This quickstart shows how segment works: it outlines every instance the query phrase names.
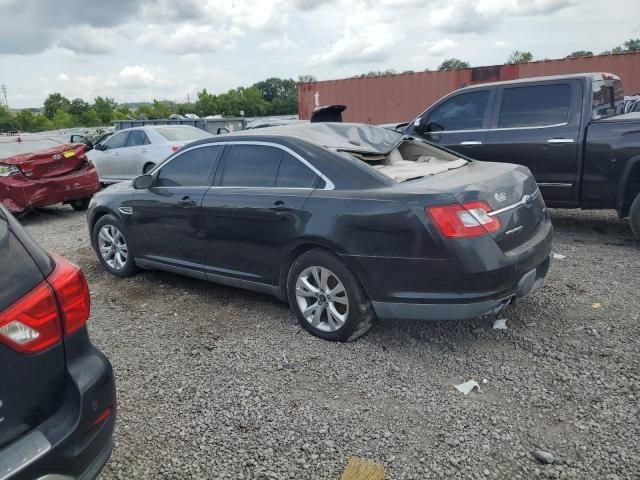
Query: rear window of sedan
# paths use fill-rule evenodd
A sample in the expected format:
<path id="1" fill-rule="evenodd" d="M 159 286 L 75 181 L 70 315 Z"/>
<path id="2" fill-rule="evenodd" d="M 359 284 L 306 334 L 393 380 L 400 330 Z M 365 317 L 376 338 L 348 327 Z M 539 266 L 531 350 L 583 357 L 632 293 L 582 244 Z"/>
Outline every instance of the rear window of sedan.
<path id="1" fill-rule="evenodd" d="M 181 128 L 160 127 L 156 127 L 155 131 L 169 141 L 194 141 L 200 139 L 211 137 L 211 134 L 200 129 L 191 127 Z"/>

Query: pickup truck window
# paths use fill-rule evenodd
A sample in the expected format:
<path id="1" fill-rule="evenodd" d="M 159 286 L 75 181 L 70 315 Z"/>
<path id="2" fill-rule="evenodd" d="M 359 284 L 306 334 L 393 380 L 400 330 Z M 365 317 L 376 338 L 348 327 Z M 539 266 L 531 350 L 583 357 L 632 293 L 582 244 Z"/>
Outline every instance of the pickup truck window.
<path id="1" fill-rule="evenodd" d="M 624 96 L 621 80 L 606 80 L 597 80 L 593 82 L 592 115 L 592 119 L 598 119 L 608 117 L 619 114 L 624 113 Z"/>
<path id="2" fill-rule="evenodd" d="M 489 96 L 489 90 L 480 90 L 457 95 L 447 100 L 433 110 L 427 119 L 427 123 L 437 124 L 445 131 L 483 129 L 483 121 Z"/>
<path id="3" fill-rule="evenodd" d="M 569 84 L 549 84 L 543 85 L 509 88 L 504 90 L 501 103 L 498 126 L 502 128 L 545 126 L 561 124 L 568 121 L 571 98 L 571 88 Z"/>

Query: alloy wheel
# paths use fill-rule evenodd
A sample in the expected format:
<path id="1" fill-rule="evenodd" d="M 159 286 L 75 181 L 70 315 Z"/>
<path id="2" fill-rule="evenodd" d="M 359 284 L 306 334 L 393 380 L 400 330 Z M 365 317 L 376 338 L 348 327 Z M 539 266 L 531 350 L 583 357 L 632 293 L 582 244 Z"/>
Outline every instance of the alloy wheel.
<path id="1" fill-rule="evenodd" d="M 117 227 L 110 225 L 104 225 L 101 229 L 98 236 L 98 245 L 100 253 L 106 264 L 113 269 L 117 271 L 122 270 L 125 266 L 128 256 L 128 248 L 124 237 Z"/>
<path id="2" fill-rule="evenodd" d="M 297 278 L 295 295 L 298 306 L 305 320 L 315 328 L 324 332 L 334 332 L 340 329 L 346 322 L 349 312 L 349 302 L 345 287 L 340 279 L 329 269 L 319 266 L 311 266 L 304 269 Z"/>

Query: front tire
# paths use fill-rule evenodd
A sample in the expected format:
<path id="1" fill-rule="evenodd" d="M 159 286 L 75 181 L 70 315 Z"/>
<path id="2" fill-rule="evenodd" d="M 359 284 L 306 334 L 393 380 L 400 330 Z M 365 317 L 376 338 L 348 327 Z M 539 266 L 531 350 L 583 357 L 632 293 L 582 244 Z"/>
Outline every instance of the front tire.
<path id="1" fill-rule="evenodd" d="M 637 240 L 640 240 L 640 194 L 638 194 L 632 204 L 630 208 L 629 220 L 630 222 L 631 228 Z"/>
<path id="2" fill-rule="evenodd" d="M 290 306 L 302 327 L 315 336 L 330 341 L 350 342 L 365 334 L 372 326 L 375 316 L 371 303 L 356 277 L 338 257 L 323 249 L 315 249 L 302 254 L 294 261 L 290 269 L 287 282 L 287 293 Z"/>
<path id="3" fill-rule="evenodd" d="M 82 199 L 76 200 L 69 202 L 72 208 L 76 211 L 86 211 L 88 208 L 91 198 L 92 197 L 90 197 Z"/>
<path id="4" fill-rule="evenodd" d="M 120 277 L 129 277 L 134 275 L 138 270 L 129 247 L 121 222 L 117 218 L 112 215 L 105 215 L 98 220 L 93 229 L 93 245 L 100 261 L 106 270 L 113 275 Z"/>

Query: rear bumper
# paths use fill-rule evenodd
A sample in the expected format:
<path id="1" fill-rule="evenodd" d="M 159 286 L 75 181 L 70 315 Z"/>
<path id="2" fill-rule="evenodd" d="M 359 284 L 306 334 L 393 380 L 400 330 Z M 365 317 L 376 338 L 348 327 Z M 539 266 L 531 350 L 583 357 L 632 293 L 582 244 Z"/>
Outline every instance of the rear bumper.
<path id="1" fill-rule="evenodd" d="M 111 366 L 106 357 L 90 344 L 86 329 L 80 329 L 65 340 L 69 382 L 66 387 L 63 402 L 55 414 L 31 432 L 0 451 L 0 480 L 68 480 L 93 480 L 100 472 L 110 456 L 113 446 L 112 438 L 116 416 L 115 382 Z M 105 411 L 111 412 L 103 421 L 95 423 Z"/>
<path id="2" fill-rule="evenodd" d="M 379 319 L 461 320 L 474 318 L 496 312 L 508 304 L 533 292 L 541 285 L 550 267 L 552 246 L 552 225 L 547 219 L 540 227 L 536 233 L 528 242 L 509 252 L 504 253 L 490 236 L 451 242 L 447 245 L 451 257 L 444 259 L 419 259 L 349 256 L 342 256 L 361 281 Z"/>
<path id="3" fill-rule="evenodd" d="M 58 177 L 33 180 L 23 176 L 13 176 L 0 178 L 0 200 L 10 212 L 15 213 L 23 211 L 29 208 L 36 208 L 90 197 L 97 192 L 100 188 L 97 172 L 92 164 L 87 164 L 80 169 L 67 175 Z"/>
<path id="4" fill-rule="evenodd" d="M 549 268 L 552 256 L 548 256 L 545 262 L 528 272 L 520 278 L 513 293 L 502 298 L 492 298 L 469 302 L 467 297 L 453 297 L 443 298 L 443 303 L 415 303 L 371 302 L 379 319 L 426 320 L 460 320 L 471 319 L 498 313 L 509 304 L 532 293 L 541 286 Z M 498 293 L 498 297 L 502 295 Z"/>

